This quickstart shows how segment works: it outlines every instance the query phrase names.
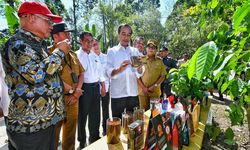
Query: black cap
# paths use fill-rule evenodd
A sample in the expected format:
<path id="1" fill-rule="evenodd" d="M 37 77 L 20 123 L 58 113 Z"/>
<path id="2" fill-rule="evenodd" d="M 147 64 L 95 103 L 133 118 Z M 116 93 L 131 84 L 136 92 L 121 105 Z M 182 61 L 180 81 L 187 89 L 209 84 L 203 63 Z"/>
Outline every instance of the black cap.
<path id="1" fill-rule="evenodd" d="M 164 51 L 168 51 L 168 48 L 164 46 L 160 49 L 160 52 Z"/>
<path id="2" fill-rule="evenodd" d="M 57 23 L 53 25 L 53 31 L 52 29 L 51 34 L 55 34 L 61 32 L 71 32 L 75 30 L 68 29 L 67 25 L 63 22 L 61 23 Z"/>

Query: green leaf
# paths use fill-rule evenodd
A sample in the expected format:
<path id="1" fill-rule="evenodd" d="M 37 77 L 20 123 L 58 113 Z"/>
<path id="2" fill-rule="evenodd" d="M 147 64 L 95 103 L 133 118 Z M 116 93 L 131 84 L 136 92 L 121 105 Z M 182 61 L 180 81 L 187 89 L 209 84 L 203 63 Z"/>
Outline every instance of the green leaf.
<path id="1" fill-rule="evenodd" d="M 244 99 L 248 104 L 250 104 L 250 96 L 246 95 L 245 94 Z"/>
<path id="2" fill-rule="evenodd" d="M 86 24 L 84 30 L 85 31 L 90 32 L 89 25 L 90 24 Z"/>
<path id="3" fill-rule="evenodd" d="M 96 27 L 94 23 L 92 26 L 92 28 L 91 30 L 93 37 L 96 37 Z"/>
<path id="4" fill-rule="evenodd" d="M 213 72 L 213 75 L 216 76 L 224 67 L 231 58 L 233 55 L 234 57 L 234 52 L 233 54 L 229 54 L 224 60 L 221 66 Z"/>
<path id="5" fill-rule="evenodd" d="M 232 127 L 234 125 L 241 125 L 243 124 L 244 116 L 244 110 L 243 110 L 241 105 L 237 104 L 230 104 L 229 107 L 230 108 L 229 115 L 231 122 Z"/>
<path id="6" fill-rule="evenodd" d="M 213 132 L 212 139 L 214 142 L 219 135 L 220 135 L 221 131 L 222 130 L 218 127 L 215 127 Z"/>
<path id="7" fill-rule="evenodd" d="M 235 145 L 235 141 L 227 139 L 225 139 L 224 142 L 225 143 L 228 145 Z"/>
<path id="8" fill-rule="evenodd" d="M 5 15 L 9 29 L 11 33 L 14 33 L 16 29 L 16 27 L 17 29 L 19 25 L 18 18 L 15 14 L 15 10 L 11 7 L 12 6 L 6 5 L 5 10 Z"/>
<path id="9" fill-rule="evenodd" d="M 212 0 L 211 7 L 213 10 L 218 4 L 218 0 Z"/>
<path id="10" fill-rule="evenodd" d="M 228 88 L 229 84 L 230 83 L 227 82 L 223 83 L 223 84 L 221 88 L 221 93 L 222 93 Z"/>
<path id="11" fill-rule="evenodd" d="M 230 92 L 233 96 L 233 98 L 238 96 L 239 92 L 239 88 L 238 81 L 234 79 L 232 83 L 230 85 Z"/>
<path id="12" fill-rule="evenodd" d="M 192 57 L 190 61 L 189 62 L 188 68 L 187 71 L 188 77 L 190 81 L 191 79 L 195 73 L 196 67 L 196 61 L 198 54 L 200 50 L 199 48 Z"/>
<path id="13" fill-rule="evenodd" d="M 216 44 L 212 41 L 205 44 L 198 49 L 200 49 L 197 57 L 196 64 L 196 75 L 198 80 L 204 79 L 202 78 L 207 75 L 214 62 L 217 55 L 218 48 L 217 48 Z"/>
<path id="14" fill-rule="evenodd" d="M 243 5 L 241 8 L 237 9 L 233 16 L 233 23 L 234 29 L 238 29 L 238 28 L 242 21 L 248 14 L 250 10 L 249 7 L 250 9 L 250 1 L 249 1 L 244 4 Z"/>
<path id="15" fill-rule="evenodd" d="M 234 134 L 233 130 L 229 127 L 229 129 L 228 127 L 225 133 L 225 138 L 229 140 L 233 140 L 234 136 Z"/>

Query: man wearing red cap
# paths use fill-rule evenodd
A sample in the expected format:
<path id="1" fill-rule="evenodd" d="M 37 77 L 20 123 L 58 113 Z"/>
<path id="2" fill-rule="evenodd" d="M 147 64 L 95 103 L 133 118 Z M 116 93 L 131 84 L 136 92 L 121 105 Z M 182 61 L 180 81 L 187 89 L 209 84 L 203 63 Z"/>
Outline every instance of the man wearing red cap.
<path id="1" fill-rule="evenodd" d="M 20 18 L 20 28 L 5 44 L 3 51 L 3 64 L 6 75 L 5 80 L 9 88 L 10 102 L 8 115 L 5 118 L 6 127 L 10 150 L 55 150 L 55 124 L 65 117 L 65 107 L 63 93 L 63 85 L 58 73 L 61 67 L 61 61 L 68 52 L 70 48 L 67 39 L 61 42 L 56 45 L 56 48 L 51 55 L 48 55 L 47 50 L 47 46 L 44 40 L 49 37 L 52 29 L 52 22 L 57 22 L 62 21 L 62 17 L 54 15 L 51 12 L 44 3 L 27 1 L 22 4 L 18 11 L 18 15 Z"/>

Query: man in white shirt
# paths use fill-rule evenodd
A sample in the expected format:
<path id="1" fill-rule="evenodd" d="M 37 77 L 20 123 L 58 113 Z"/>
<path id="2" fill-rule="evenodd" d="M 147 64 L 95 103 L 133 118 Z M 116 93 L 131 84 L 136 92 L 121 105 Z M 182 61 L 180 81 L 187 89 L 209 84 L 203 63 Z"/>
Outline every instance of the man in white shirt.
<path id="1" fill-rule="evenodd" d="M 10 99 L 8 93 L 8 88 L 4 80 L 5 76 L 5 71 L 4 73 L 2 62 L 2 58 L 0 54 L 0 117 L 7 116 L 8 116 L 8 109 L 10 101 Z"/>
<path id="2" fill-rule="evenodd" d="M 131 65 L 130 57 L 133 56 L 139 56 L 139 51 L 135 48 L 129 46 L 129 41 L 130 43 L 132 33 L 132 29 L 130 25 L 127 24 L 123 24 L 118 27 L 118 32 L 119 44 L 108 50 L 107 59 L 107 63 L 106 70 L 107 74 L 111 79 L 110 88 L 111 102 L 112 116 L 115 117 L 120 117 L 121 119 L 121 115 L 125 108 L 126 108 L 127 111 L 133 111 L 133 108 L 139 106 L 138 95 L 137 79 L 136 76 L 137 69 L 133 68 Z"/>
<path id="3" fill-rule="evenodd" d="M 101 64 L 99 59 L 91 50 L 92 46 L 93 38 L 92 34 L 88 32 L 83 32 L 80 34 L 80 38 L 81 48 L 77 51 L 76 52 L 77 56 L 85 71 L 84 74 L 84 83 L 82 89 L 84 90 L 83 94 L 80 98 L 79 101 L 78 124 L 78 140 L 80 144 L 79 148 L 81 149 L 85 147 L 86 145 L 86 133 L 85 129 L 87 118 L 88 116 L 88 125 L 90 137 L 89 138 L 89 142 L 92 143 L 99 139 L 100 111 L 100 83 L 102 87 L 101 93 L 103 97 L 105 94 L 105 84 L 104 82 L 105 80 L 102 73 L 100 73 L 101 71 Z"/>
<path id="4" fill-rule="evenodd" d="M 103 69 L 102 71 L 104 72 L 102 72 L 104 76 L 105 80 L 105 85 L 106 93 L 104 97 L 101 97 L 102 105 L 102 123 L 103 131 L 103 135 L 106 135 L 106 121 L 109 117 L 109 105 L 110 101 L 109 98 L 110 100 L 109 93 L 109 85 L 110 81 L 108 80 L 110 80 L 107 75 L 104 68 L 106 67 L 107 61 L 107 55 L 101 52 L 100 45 L 99 46 L 99 41 L 96 39 L 94 39 L 93 42 L 92 50 L 99 58 Z"/>

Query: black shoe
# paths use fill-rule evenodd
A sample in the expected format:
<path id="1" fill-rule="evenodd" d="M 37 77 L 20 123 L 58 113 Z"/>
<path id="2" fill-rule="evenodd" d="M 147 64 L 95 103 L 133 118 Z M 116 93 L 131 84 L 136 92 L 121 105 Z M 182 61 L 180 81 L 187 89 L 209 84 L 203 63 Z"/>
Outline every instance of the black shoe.
<path id="1" fill-rule="evenodd" d="M 77 150 L 80 150 L 86 147 L 87 146 L 85 142 L 85 144 L 81 144 L 81 142 L 77 148 Z"/>
<path id="2" fill-rule="evenodd" d="M 93 138 L 89 138 L 89 144 L 91 144 L 100 139 L 99 135 L 98 137 Z"/>
<path id="3" fill-rule="evenodd" d="M 103 132 L 102 135 L 105 136 L 106 134 L 106 132 Z"/>
<path id="4" fill-rule="evenodd" d="M 76 150 L 82 150 L 83 148 L 82 149 L 80 146 L 76 148 L 78 149 Z"/>

